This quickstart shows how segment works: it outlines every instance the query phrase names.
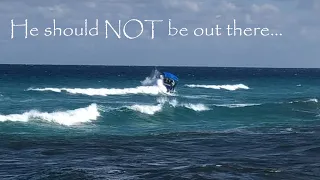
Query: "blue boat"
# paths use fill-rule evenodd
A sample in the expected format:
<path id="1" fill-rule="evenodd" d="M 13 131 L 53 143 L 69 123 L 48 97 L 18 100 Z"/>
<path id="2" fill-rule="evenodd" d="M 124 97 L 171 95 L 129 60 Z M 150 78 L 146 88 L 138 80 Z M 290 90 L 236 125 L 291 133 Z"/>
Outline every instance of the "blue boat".
<path id="1" fill-rule="evenodd" d="M 162 75 L 163 76 L 160 76 L 163 81 L 164 86 L 167 88 L 167 92 L 174 92 L 176 86 L 178 81 L 179 81 L 178 77 L 175 75 L 171 73 L 167 72 L 163 72 Z"/>

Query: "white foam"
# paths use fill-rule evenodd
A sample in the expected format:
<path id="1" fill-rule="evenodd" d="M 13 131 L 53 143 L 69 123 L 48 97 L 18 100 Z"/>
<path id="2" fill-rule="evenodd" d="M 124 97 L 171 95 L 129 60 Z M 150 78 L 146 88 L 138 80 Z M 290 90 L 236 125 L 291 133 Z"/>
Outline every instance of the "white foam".
<path id="1" fill-rule="evenodd" d="M 167 91 L 166 90 L 164 86 L 137 86 L 139 87 L 131 88 L 125 88 L 121 89 L 113 88 L 107 89 L 109 88 L 29 88 L 28 91 L 51 91 L 60 93 L 64 91 L 65 91 L 72 94 L 82 94 L 92 96 L 100 96 L 117 95 L 136 94 L 144 94 L 155 95 L 162 94 Z"/>
<path id="2" fill-rule="evenodd" d="M 88 106 L 88 107 L 65 111 L 51 112 L 52 113 L 44 112 L 40 112 L 36 110 L 32 110 L 21 114 L 17 114 L 1 115 L 0 113 L 0 122 L 10 121 L 21 122 L 27 122 L 31 120 L 35 120 L 38 119 L 56 123 L 63 125 L 68 125 L 66 126 L 74 125 L 91 121 L 92 120 L 96 120 L 100 115 L 98 108 L 96 104 L 92 104 Z"/>
<path id="3" fill-rule="evenodd" d="M 154 115 L 155 113 L 160 112 L 163 108 L 164 104 L 168 102 L 168 99 L 166 98 L 158 98 L 157 100 L 158 104 L 156 105 L 144 105 L 136 104 L 131 106 L 127 106 L 127 108 L 132 110 L 134 111 L 138 111 L 138 112 L 150 115 Z"/>
<path id="4" fill-rule="evenodd" d="M 179 103 L 176 99 L 168 100 L 169 99 L 162 97 L 164 98 L 159 98 L 158 101 L 159 102 L 163 104 L 163 106 L 166 102 L 167 103 L 173 107 L 183 107 L 196 111 L 202 111 L 211 110 L 205 105 L 200 103 L 196 104 L 190 103 Z"/>
<path id="5" fill-rule="evenodd" d="M 191 88 L 199 88 L 214 89 L 225 89 L 231 91 L 237 90 L 240 89 L 250 89 L 249 87 L 243 84 L 229 85 L 203 85 L 189 84 L 184 85 Z"/>
<path id="6" fill-rule="evenodd" d="M 305 102 L 311 102 L 318 103 L 318 99 L 314 98 L 308 100 Z"/>
<path id="7" fill-rule="evenodd" d="M 318 99 L 314 98 L 309 99 L 304 101 L 299 100 L 295 101 L 290 101 L 289 104 L 297 103 L 301 102 L 308 103 L 309 102 L 318 103 Z"/>
<path id="8" fill-rule="evenodd" d="M 203 111 L 210 110 L 208 107 L 203 104 L 182 103 L 180 103 L 175 99 L 169 100 L 169 99 L 165 97 L 162 97 L 157 99 L 157 105 L 146 105 L 136 104 L 131 106 L 127 106 L 125 107 L 131 110 L 150 115 L 154 115 L 154 114 L 162 111 L 164 106 L 167 104 L 174 108 L 177 107 L 183 107 L 196 111 Z"/>
<path id="9" fill-rule="evenodd" d="M 135 104 L 137 105 L 128 106 L 128 109 L 132 109 L 131 110 L 140 112 L 146 114 L 153 115 L 157 112 L 160 112 L 162 110 L 162 106 L 161 104 L 155 105 L 143 105 Z"/>
<path id="10" fill-rule="evenodd" d="M 152 77 L 148 77 L 143 81 L 141 81 L 142 85 L 143 86 L 139 86 L 131 88 L 55 88 L 51 87 L 41 88 L 28 88 L 27 91 L 50 91 L 60 93 L 64 91 L 73 94 L 82 94 L 92 96 L 100 96 L 117 95 L 138 94 L 159 95 L 159 94 L 171 96 L 176 96 L 172 93 L 167 93 L 167 89 L 164 85 L 162 80 L 157 78 L 158 77 L 160 73 L 156 69 L 151 76 Z"/>
<path id="11" fill-rule="evenodd" d="M 162 93 L 166 93 L 167 91 L 167 89 L 163 83 L 164 82 L 160 79 L 158 79 L 157 82 L 157 86 L 156 86 L 160 91 Z"/>
<path id="12" fill-rule="evenodd" d="M 187 108 L 191 109 L 195 111 L 205 111 L 210 110 L 208 107 L 203 104 L 194 104 L 188 103 L 190 104 L 183 104 L 181 105 Z"/>

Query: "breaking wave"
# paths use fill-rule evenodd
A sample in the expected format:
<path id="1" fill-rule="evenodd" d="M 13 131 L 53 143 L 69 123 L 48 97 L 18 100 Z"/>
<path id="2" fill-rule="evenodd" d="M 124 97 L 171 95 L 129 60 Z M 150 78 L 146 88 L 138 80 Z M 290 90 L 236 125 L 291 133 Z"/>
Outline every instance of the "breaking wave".
<path id="1" fill-rule="evenodd" d="M 318 99 L 314 98 L 312 99 L 310 99 L 306 102 L 313 102 L 318 103 Z"/>
<path id="2" fill-rule="evenodd" d="M 142 81 L 141 82 L 142 86 L 139 86 L 131 88 L 50 88 L 52 87 L 46 88 L 28 88 L 27 91 L 47 91 L 56 92 L 58 93 L 65 92 L 73 94 L 81 94 L 91 96 L 102 96 L 117 95 L 138 94 L 146 94 L 151 95 L 168 94 L 166 93 L 167 89 L 166 88 L 163 84 L 162 80 L 158 79 L 160 72 L 156 70 L 154 70 L 151 74 L 151 75 L 147 77 Z"/>
<path id="3" fill-rule="evenodd" d="M 203 85 L 189 84 L 184 85 L 191 88 L 198 88 L 215 89 L 223 89 L 227 90 L 232 91 L 240 89 L 250 89 L 249 87 L 243 84 L 229 85 Z"/>
<path id="4" fill-rule="evenodd" d="M 202 104 L 182 103 L 178 103 L 178 101 L 174 99 L 173 100 L 169 100 L 165 98 L 157 98 L 157 104 L 153 105 L 143 104 L 136 104 L 128 106 L 123 106 L 116 108 L 110 108 L 102 106 L 99 106 L 95 103 L 83 108 L 76 109 L 72 110 L 63 111 L 47 112 L 43 112 L 36 110 L 32 110 L 19 114 L 7 114 L 9 115 L 0 114 L 0 122 L 4 122 L 8 121 L 15 122 L 27 122 L 37 120 L 56 123 L 62 125 L 70 126 L 89 122 L 96 120 L 98 117 L 102 116 L 100 112 L 107 113 L 111 111 L 118 111 L 122 109 L 128 109 L 137 112 L 150 115 L 155 115 L 153 114 L 163 111 L 164 106 L 168 105 L 174 108 L 179 107 L 183 107 L 195 111 L 203 111 L 210 110 L 206 105 Z"/>
<path id="5" fill-rule="evenodd" d="M 65 92 L 73 94 L 81 94 L 91 96 L 100 96 L 117 95 L 138 94 L 144 94 L 153 95 L 166 94 L 167 90 L 163 83 L 161 79 L 158 79 L 160 72 L 156 70 L 154 70 L 149 77 L 146 77 L 145 80 L 141 81 L 142 86 L 139 86 L 131 88 L 54 88 L 50 87 L 44 88 L 28 88 L 27 91 L 49 91 L 58 93 Z"/>
<path id="6" fill-rule="evenodd" d="M 0 122 L 10 121 L 21 122 L 27 122 L 31 120 L 42 120 L 57 123 L 63 125 L 68 125 L 66 126 L 75 125 L 81 123 L 85 123 L 93 120 L 97 120 L 97 119 L 100 115 L 98 108 L 96 104 L 92 104 L 87 107 L 73 110 L 62 111 L 47 113 L 49 112 L 41 112 L 36 110 L 32 110 L 21 114 L 14 114 L 4 115 L 0 114 Z"/>
<path id="7" fill-rule="evenodd" d="M 146 114 L 153 115 L 158 112 L 160 112 L 162 111 L 164 106 L 168 104 L 170 106 L 175 108 L 176 107 L 182 107 L 195 111 L 205 111 L 210 110 L 210 108 L 203 104 L 181 103 L 179 103 L 176 99 L 170 100 L 169 100 L 166 98 L 158 98 L 157 100 L 158 104 L 156 105 L 143 105 L 137 104 L 129 106 L 127 106 L 125 107 L 131 110 Z"/>
<path id="8" fill-rule="evenodd" d="M 309 102 L 318 103 L 318 99 L 314 98 L 310 99 L 309 99 L 303 102 Z"/>
<path id="9" fill-rule="evenodd" d="M 134 105 L 126 107 L 131 110 L 146 114 L 151 115 L 155 114 L 156 113 L 161 111 L 162 109 L 162 105 L 158 104 L 160 105 L 142 105 L 136 104 Z"/>
<path id="10" fill-rule="evenodd" d="M 206 111 L 211 109 L 209 108 L 203 104 L 193 104 L 189 103 L 187 104 L 182 104 L 182 106 L 187 108 L 190 109 L 194 110 L 195 111 Z"/>
<path id="11" fill-rule="evenodd" d="M 73 94 L 82 94 L 90 96 L 100 96 L 117 95 L 138 94 L 158 95 L 166 93 L 166 89 L 161 80 L 157 80 L 157 84 L 152 86 L 140 86 L 133 88 L 125 88 L 121 89 L 117 88 L 29 88 L 26 90 L 31 91 L 50 91 L 59 93 L 63 92 L 67 92 Z"/>
<path id="12" fill-rule="evenodd" d="M 318 99 L 314 98 L 310 98 L 312 99 L 304 100 L 300 100 L 292 101 L 288 102 L 291 104 L 296 103 L 318 103 Z"/>
<path id="13" fill-rule="evenodd" d="M 12 121 L 13 122 L 27 122 L 35 120 L 39 120 L 47 122 L 51 122 L 59 124 L 68 126 L 91 122 L 96 120 L 100 117 L 104 118 L 108 116 L 110 112 L 113 114 L 119 112 L 125 112 L 128 110 L 139 113 L 150 115 L 154 115 L 163 111 L 165 111 L 169 108 L 173 109 L 178 112 L 183 109 L 188 109 L 195 112 L 200 112 L 214 110 L 215 107 L 232 108 L 242 108 L 252 106 L 269 107 L 280 103 L 264 103 L 260 104 L 256 103 L 222 104 L 206 104 L 198 103 L 180 102 L 174 98 L 172 99 L 168 97 L 158 97 L 155 104 L 145 104 L 137 103 L 130 105 L 121 105 L 117 107 L 111 107 L 102 105 L 98 105 L 94 103 L 86 107 L 72 110 L 61 111 L 47 112 L 43 112 L 36 110 L 32 110 L 19 114 L 7 114 L 9 115 L 0 114 L 0 122 Z M 316 103 L 319 101 L 316 99 L 309 99 L 297 101 L 298 105 L 301 103 Z M 291 102 L 287 102 L 285 103 L 291 104 Z M 188 113 L 183 111 L 182 111 L 184 113 Z"/>

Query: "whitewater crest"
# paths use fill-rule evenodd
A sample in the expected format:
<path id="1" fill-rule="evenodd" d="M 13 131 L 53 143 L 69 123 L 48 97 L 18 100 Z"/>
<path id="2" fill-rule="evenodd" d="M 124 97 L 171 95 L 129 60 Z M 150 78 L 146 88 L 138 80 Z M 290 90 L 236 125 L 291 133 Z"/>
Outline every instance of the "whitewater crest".
<path id="1" fill-rule="evenodd" d="M 81 94 L 91 96 L 100 96 L 121 95 L 137 94 L 156 95 L 165 95 L 174 96 L 174 94 L 169 94 L 168 95 L 167 90 L 162 81 L 159 77 L 160 72 L 156 70 L 154 70 L 150 76 L 145 78 L 145 80 L 141 81 L 141 86 L 134 87 L 130 88 L 55 88 L 51 87 L 41 88 L 28 88 L 27 91 L 49 91 L 59 93 L 66 92 L 72 94 Z"/>
<path id="2" fill-rule="evenodd" d="M 35 110 L 31 110 L 27 112 L 25 112 L 21 114 L 14 114 L 4 115 L 0 114 L 0 122 L 10 121 L 19 122 L 27 122 L 33 120 L 39 120 L 57 123 L 63 125 L 69 126 L 89 122 L 93 120 L 97 120 L 97 119 L 100 115 L 97 104 L 92 104 L 87 107 L 73 110 L 62 111 L 47 113 L 49 112 L 42 112 Z"/>
<path id="3" fill-rule="evenodd" d="M 166 92 L 165 87 L 162 87 L 160 83 L 159 85 L 155 86 L 140 86 L 133 88 L 125 88 L 121 89 L 117 88 L 109 88 L 111 89 L 105 88 L 29 88 L 28 91 L 50 91 L 60 93 L 65 92 L 63 91 L 73 94 L 81 94 L 91 96 L 100 96 L 117 95 L 138 94 L 158 95 Z"/>
<path id="4" fill-rule="evenodd" d="M 136 104 L 134 105 L 126 107 L 131 110 L 146 114 L 150 115 L 154 115 L 156 113 L 161 111 L 162 110 L 162 106 L 161 104 L 155 105 L 142 105 Z"/>
<path id="5" fill-rule="evenodd" d="M 304 102 L 309 102 L 318 103 L 318 99 L 314 98 L 310 99 Z"/>
<path id="6" fill-rule="evenodd" d="M 317 103 L 320 101 L 316 98 L 311 98 L 307 100 L 302 100 L 290 101 L 289 104 L 298 103 L 302 103 L 300 102 L 305 103 Z"/>
<path id="7" fill-rule="evenodd" d="M 231 91 L 234 91 L 240 89 L 250 89 L 249 87 L 243 84 L 227 85 L 201 85 L 191 84 L 187 84 L 184 86 L 191 88 L 202 88 L 211 89 L 215 89 L 220 90 L 218 89 L 223 89 Z"/>
<path id="8" fill-rule="evenodd" d="M 174 108 L 179 107 L 187 108 L 188 109 L 199 112 L 202 111 L 206 111 L 210 110 L 210 108 L 203 104 L 199 103 L 200 104 L 184 103 L 180 103 L 175 99 L 169 100 L 168 98 L 162 97 L 160 98 L 158 98 L 157 101 L 158 104 L 154 105 L 136 104 L 130 106 L 126 106 L 128 109 L 142 113 L 150 115 L 153 115 L 157 113 L 162 111 L 165 105 L 168 105 Z"/>

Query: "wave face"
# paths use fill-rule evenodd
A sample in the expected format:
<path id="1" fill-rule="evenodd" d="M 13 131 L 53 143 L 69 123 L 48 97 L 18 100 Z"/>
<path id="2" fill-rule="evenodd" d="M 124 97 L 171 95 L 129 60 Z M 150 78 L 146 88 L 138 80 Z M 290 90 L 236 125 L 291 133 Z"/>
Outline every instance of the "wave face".
<path id="1" fill-rule="evenodd" d="M 60 93 L 65 92 L 73 94 L 81 94 L 91 96 L 98 96 L 119 95 L 123 95 L 138 94 L 157 95 L 161 94 L 166 93 L 166 89 L 161 80 L 159 79 L 158 78 L 152 86 L 139 86 L 131 88 L 53 88 L 49 87 L 43 88 L 28 88 L 27 91 L 48 91 Z"/>
<path id="2" fill-rule="evenodd" d="M 129 67 L 81 66 L 20 66 L 0 65 L 0 150 L 1 154 L 0 167 L 0 179 L 177 179 L 181 178 L 186 179 L 209 179 L 213 177 L 220 179 L 263 179 L 268 176 L 272 179 L 318 179 L 319 160 L 318 160 L 320 128 L 319 80 L 320 70 L 276 69 L 161 67 Z M 158 77 L 161 70 L 178 74 L 179 80 L 176 91 L 172 94 L 167 93 Z"/>
<path id="3" fill-rule="evenodd" d="M 48 113 L 49 112 L 41 112 L 37 110 L 32 110 L 19 114 L 0 115 L 0 122 L 11 121 L 23 122 L 27 122 L 33 120 L 42 120 L 57 123 L 63 125 L 75 125 L 77 124 L 89 122 L 93 120 L 97 120 L 97 119 L 100 115 L 96 104 L 91 104 L 90 106 L 83 108 L 76 109 L 74 110 L 60 111 Z"/>
<path id="4" fill-rule="evenodd" d="M 169 100 L 165 98 L 160 98 L 158 99 L 157 100 L 158 104 L 154 105 L 143 105 L 135 104 L 128 107 L 130 109 L 138 112 L 147 114 L 152 115 L 158 112 L 161 112 L 166 105 L 171 106 L 169 107 L 176 108 L 181 107 L 189 109 L 195 111 L 205 111 L 210 110 L 206 105 L 198 103 L 199 104 L 185 103 L 178 103 L 177 99 Z"/>
<path id="5" fill-rule="evenodd" d="M 60 93 L 65 91 L 65 92 L 73 94 L 82 94 L 92 96 L 99 96 L 118 95 L 137 94 L 142 94 L 157 95 L 163 92 L 165 92 L 166 91 L 156 86 L 149 86 L 143 87 L 145 86 L 138 86 L 140 87 L 130 88 L 125 88 L 121 89 L 111 88 L 110 89 L 106 88 L 97 88 L 99 89 L 91 88 L 30 88 L 27 90 L 38 91 L 49 91 L 56 92 Z"/>

